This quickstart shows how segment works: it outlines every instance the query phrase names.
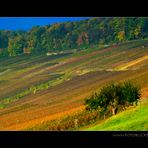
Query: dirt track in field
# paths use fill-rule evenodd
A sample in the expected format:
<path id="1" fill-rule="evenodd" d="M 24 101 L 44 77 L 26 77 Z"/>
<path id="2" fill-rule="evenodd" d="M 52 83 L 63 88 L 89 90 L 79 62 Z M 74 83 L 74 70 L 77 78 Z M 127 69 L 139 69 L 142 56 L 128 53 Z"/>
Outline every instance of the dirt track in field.
<path id="1" fill-rule="evenodd" d="M 137 59 L 127 63 L 122 66 L 121 64 L 120 67 L 122 67 L 118 69 L 121 70 L 125 70 L 132 66 L 133 66 L 148 59 L 148 55 L 141 57 Z"/>

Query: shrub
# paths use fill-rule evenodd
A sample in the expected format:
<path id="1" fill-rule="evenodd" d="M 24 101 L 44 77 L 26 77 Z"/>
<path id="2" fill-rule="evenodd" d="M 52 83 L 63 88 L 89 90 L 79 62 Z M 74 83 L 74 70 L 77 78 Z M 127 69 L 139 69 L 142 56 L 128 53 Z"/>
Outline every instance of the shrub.
<path id="1" fill-rule="evenodd" d="M 29 129 L 26 130 L 42 130 L 59 131 L 74 130 L 79 128 L 90 124 L 93 123 L 99 119 L 99 113 L 95 110 L 87 111 L 89 110 L 83 110 L 83 111 L 76 113 L 75 113 L 72 115 L 68 115 L 64 117 L 62 117 L 59 119 L 53 119 L 55 120 L 45 122 L 40 125 L 35 126 Z"/>

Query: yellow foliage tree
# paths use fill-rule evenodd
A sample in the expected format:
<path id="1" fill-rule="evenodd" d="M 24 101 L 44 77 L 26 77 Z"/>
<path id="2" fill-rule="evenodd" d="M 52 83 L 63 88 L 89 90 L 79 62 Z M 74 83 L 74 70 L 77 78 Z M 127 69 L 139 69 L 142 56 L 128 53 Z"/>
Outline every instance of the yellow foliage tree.
<path id="1" fill-rule="evenodd" d="M 120 31 L 117 36 L 118 40 L 120 41 L 124 41 L 125 39 L 125 31 Z"/>
<path id="2" fill-rule="evenodd" d="M 140 35 L 141 31 L 141 27 L 140 26 L 136 26 L 138 27 L 134 30 L 134 34 L 136 38 L 137 37 Z"/>

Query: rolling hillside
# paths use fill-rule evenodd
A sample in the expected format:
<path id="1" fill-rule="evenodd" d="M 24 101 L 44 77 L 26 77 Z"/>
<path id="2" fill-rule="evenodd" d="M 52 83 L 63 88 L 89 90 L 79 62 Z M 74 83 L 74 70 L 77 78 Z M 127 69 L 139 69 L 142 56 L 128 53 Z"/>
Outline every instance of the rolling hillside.
<path id="1" fill-rule="evenodd" d="M 111 45 L 108 47 L 101 48 L 97 46 L 83 50 L 70 50 L 70 52 L 65 51 L 61 53 L 57 52 L 57 54 L 47 56 L 46 54 L 34 55 L 31 54 L 21 55 L 17 57 L 1 58 L 0 61 L 0 130 L 24 130 L 37 124 L 41 124 L 45 121 L 58 118 L 84 109 L 84 99 L 94 91 L 111 81 L 121 81 L 130 79 L 142 87 L 142 98 L 148 97 L 148 48 L 148 40 L 140 40 L 138 41 L 131 41 L 116 45 Z"/>
<path id="2" fill-rule="evenodd" d="M 90 127 L 86 130 L 93 131 L 147 131 L 148 129 L 148 118 L 147 113 L 148 115 L 148 108 L 147 110 L 148 104 L 148 99 L 146 98 L 140 102 L 139 103 L 137 107 L 132 107 L 125 111 L 120 113 L 115 116 L 109 118 L 104 121 L 103 121 L 96 125 Z"/>

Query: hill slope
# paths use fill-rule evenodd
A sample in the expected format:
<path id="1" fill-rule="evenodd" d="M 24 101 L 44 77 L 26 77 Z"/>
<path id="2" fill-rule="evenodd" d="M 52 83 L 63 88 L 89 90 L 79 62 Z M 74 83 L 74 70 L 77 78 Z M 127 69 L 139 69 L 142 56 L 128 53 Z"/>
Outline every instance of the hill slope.
<path id="1" fill-rule="evenodd" d="M 62 116 L 69 113 L 80 110 L 84 108 L 83 104 L 86 97 L 90 95 L 93 91 L 97 90 L 104 85 L 112 81 L 121 81 L 130 79 L 142 87 L 143 97 L 148 97 L 147 89 L 148 87 L 148 59 L 140 60 L 139 59 L 148 55 L 148 40 L 141 40 L 139 41 L 133 41 L 104 48 L 95 47 L 81 51 L 71 50 L 68 54 L 67 51 L 61 54 L 58 51 L 56 55 L 47 56 L 46 54 L 36 55 L 24 55 L 16 57 L 11 57 L 7 59 L 0 59 L 0 107 L 1 105 L 0 114 L 0 130 L 22 130 L 36 124 L 42 124 L 43 121 Z M 128 63 L 135 63 L 129 66 Z M 119 69 L 125 67 L 126 65 L 126 69 Z M 134 61 L 138 59 L 138 63 Z"/>
<path id="2" fill-rule="evenodd" d="M 148 108 L 148 99 L 143 99 L 145 100 L 141 100 L 137 107 L 132 107 L 127 110 L 105 120 L 98 124 L 94 126 L 92 126 L 85 130 L 94 131 L 127 131 L 147 131 L 148 129 Z"/>

